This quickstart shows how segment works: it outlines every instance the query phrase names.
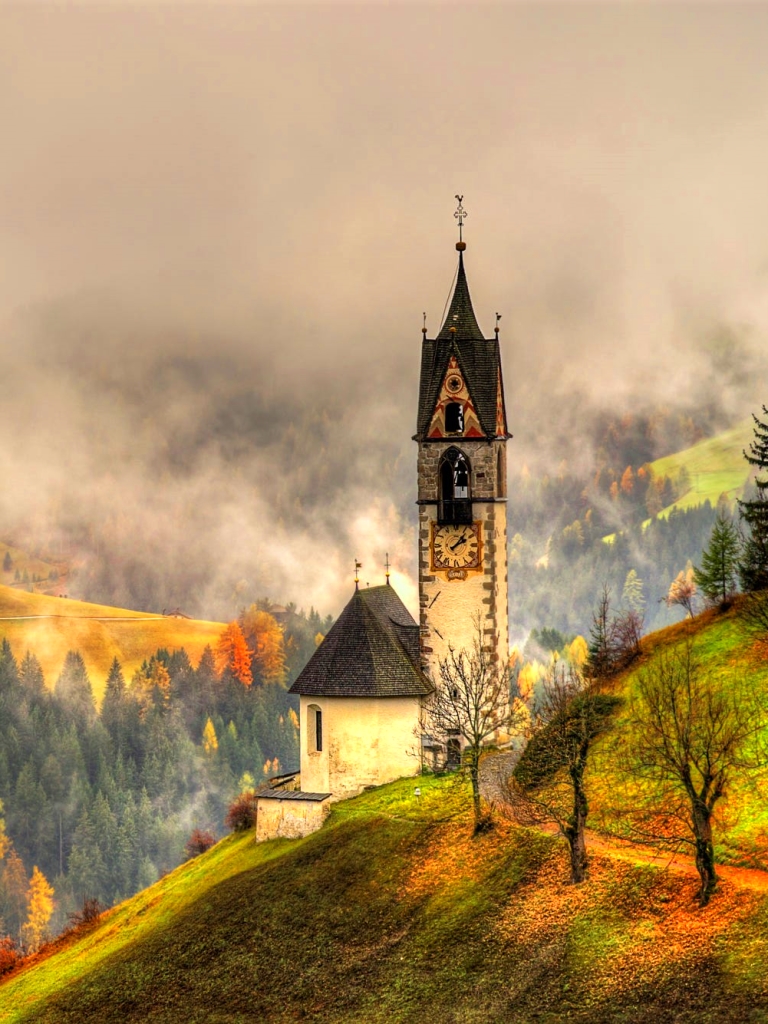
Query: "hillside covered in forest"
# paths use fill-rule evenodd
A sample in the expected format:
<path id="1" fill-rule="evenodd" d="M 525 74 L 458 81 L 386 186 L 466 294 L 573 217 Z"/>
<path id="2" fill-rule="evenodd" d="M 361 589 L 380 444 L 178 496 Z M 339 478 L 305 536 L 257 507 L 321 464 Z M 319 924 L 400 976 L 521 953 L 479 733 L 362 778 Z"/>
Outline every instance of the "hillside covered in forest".
<path id="1" fill-rule="evenodd" d="M 652 414 L 607 418 L 596 425 L 589 471 L 562 463 L 555 472 L 536 477 L 525 468 L 510 479 L 509 526 L 510 619 L 513 640 L 524 638 L 530 629 L 553 628 L 569 636 L 588 634 L 597 597 L 606 585 L 617 608 L 626 598 L 627 577 L 632 573 L 633 609 L 642 611 L 647 632 L 678 622 L 681 613 L 664 602 L 673 579 L 692 564 L 699 563 L 720 506 L 735 515 L 738 500 L 750 494 L 750 468 L 743 455 L 754 430 L 751 420 L 714 434 L 707 434 L 706 419 L 658 412 Z"/>
<path id="2" fill-rule="evenodd" d="M 251 831 L 232 835 L 138 895 L 48 947 L 19 972 L 0 983 L 0 1020 L 5 1024 L 54 1021 L 237 1021 L 249 1019 L 334 1021 L 410 1021 L 431 1015 L 452 1022 L 603 1021 L 745 1021 L 765 1019 L 768 997 L 763 967 L 768 935 L 768 883 L 763 772 L 737 777 L 722 799 L 714 826 L 718 860 L 730 862 L 708 907 L 699 907 L 693 861 L 624 842 L 611 833 L 589 834 L 590 867 L 586 882 L 571 886 L 563 841 L 541 829 L 519 827 L 497 810 L 494 828 L 473 835 L 469 796 L 463 776 L 409 778 L 336 805 L 324 829 L 304 839 L 256 844 Z M 738 609 L 723 615 L 713 613 L 646 639 L 638 661 L 609 685 L 621 703 L 609 729 L 595 747 L 586 782 L 597 824 L 624 791 L 620 769 L 626 750 L 609 763 L 610 739 L 627 735 L 622 727 L 639 681 L 682 645 L 694 642 L 711 693 L 748 674 L 755 693 L 767 697 L 768 683 L 760 644 L 743 640 Z"/>
<path id="3" fill-rule="evenodd" d="M 45 931 L 56 935 L 88 897 L 106 908 L 147 886 L 183 861 L 187 841 L 196 829 L 212 841 L 223 834 L 227 805 L 243 789 L 298 767 L 298 707 L 286 691 L 330 625 L 312 610 L 308 615 L 293 608 L 275 610 L 281 622 L 263 607 L 251 606 L 228 625 L 137 613 L 0 588 L 0 734 L 0 862 L 0 936 L 20 944 L 30 911 L 30 881 L 37 873 L 56 893 Z"/>

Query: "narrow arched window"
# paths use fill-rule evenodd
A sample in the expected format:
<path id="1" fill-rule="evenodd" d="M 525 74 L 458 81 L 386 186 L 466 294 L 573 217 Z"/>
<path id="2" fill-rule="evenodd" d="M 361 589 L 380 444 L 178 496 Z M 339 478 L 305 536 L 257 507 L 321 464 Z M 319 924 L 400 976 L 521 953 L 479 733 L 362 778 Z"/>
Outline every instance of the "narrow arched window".
<path id="1" fill-rule="evenodd" d="M 309 753 L 323 751 L 323 735 L 322 710 L 316 705 L 309 705 L 307 709 L 307 749 Z"/>
<path id="2" fill-rule="evenodd" d="M 446 433 L 463 433 L 464 427 L 464 411 L 462 403 L 450 402 L 445 405 L 445 427 Z"/>
<path id="3" fill-rule="evenodd" d="M 506 497 L 507 491 L 505 450 L 500 446 L 497 451 L 497 495 L 500 497 Z"/>
<path id="4" fill-rule="evenodd" d="M 459 449 L 453 447 L 444 453 L 439 465 L 439 494 L 438 523 L 472 523 L 471 490 L 471 472 L 469 460 Z"/>

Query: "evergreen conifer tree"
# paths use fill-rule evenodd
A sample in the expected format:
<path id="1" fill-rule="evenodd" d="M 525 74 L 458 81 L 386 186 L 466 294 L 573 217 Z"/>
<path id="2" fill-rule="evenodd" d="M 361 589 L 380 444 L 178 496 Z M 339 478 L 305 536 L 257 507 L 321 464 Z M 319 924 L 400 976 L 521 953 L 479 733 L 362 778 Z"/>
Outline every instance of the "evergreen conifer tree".
<path id="1" fill-rule="evenodd" d="M 92 722 L 96 714 L 95 706 L 91 684 L 82 656 L 76 651 L 69 651 L 66 656 L 63 669 L 56 683 L 55 692 L 57 696 L 65 702 L 81 721 Z"/>
<path id="2" fill-rule="evenodd" d="M 45 689 L 45 684 L 43 672 L 37 657 L 28 650 L 19 668 L 19 677 L 22 684 L 30 691 L 37 694 L 42 694 Z"/>
<path id="3" fill-rule="evenodd" d="M 0 645 L 0 692 L 14 690 L 17 686 L 19 681 L 18 666 L 9 642 L 5 637 Z"/>
<path id="4" fill-rule="evenodd" d="M 126 704 L 127 700 L 125 678 L 119 661 L 116 656 L 113 661 L 107 678 L 104 697 L 101 710 L 101 720 L 111 737 L 116 751 L 121 754 L 126 750 L 127 711 Z"/>
<path id="5" fill-rule="evenodd" d="M 721 506 L 707 546 L 702 554 L 701 567 L 694 567 L 694 575 L 696 584 L 710 602 L 725 606 L 737 588 L 737 578 L 739 570 L 740 541 L 737 529 L 726 509 Z"/>
<path id="6" fill-rule="evenodd" d="M 746 593 L 768 589 L 768 477 L 761 478 L 758 474 L 754 480 L 755 492 L 753 497 L 739 502 L 741 517 L 747 525 L 749 532 L 744 544 L 738 570 L 742 588 Z M 768 424 L 753 415 L 755 436 L 744 456 L 749 464 L 755 466 L 760 470 L 768 469 Z M 768 415 L 768 408 L 763 406 L 763 412 Z"/>

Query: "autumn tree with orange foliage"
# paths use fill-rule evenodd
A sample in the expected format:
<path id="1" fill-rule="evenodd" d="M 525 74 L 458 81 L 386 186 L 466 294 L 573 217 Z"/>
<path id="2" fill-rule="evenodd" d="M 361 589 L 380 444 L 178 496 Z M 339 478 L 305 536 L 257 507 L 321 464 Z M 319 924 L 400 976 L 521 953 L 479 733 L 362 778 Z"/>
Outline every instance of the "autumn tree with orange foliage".
<path id="1" fill-rule="evenodd" d="M 252 661 L 254 669 L 264 683 L 284 683 L 286 673 L 286 653 L 283 629 L 272 615 L 253 603 L 249 608 L 243 611 L 239 619 L 239 624 L 252 655 Z"/>
<path id="2" fill-rule="evenodd" d="M 34 866 L 27 896 L 28 902 L 28 914 L 27 919 L 22 929 L 22 933 L 26 947 L 29 952 L 36 952 L 46 939 L 48 932 L 48 926 L 54 910 L 54 890 L 38 867 Z"/>
<path id="3" fill-rule="evenodd" d="M 215 657 L 216 671 L 220 674 L 228 673 L 234 678 L 238 680 L 245 686 L 250 686 L 252 681 L 251 670 L 252 656 L 238 620 L 231 621 L 221 635 L 217 644 Z"/>

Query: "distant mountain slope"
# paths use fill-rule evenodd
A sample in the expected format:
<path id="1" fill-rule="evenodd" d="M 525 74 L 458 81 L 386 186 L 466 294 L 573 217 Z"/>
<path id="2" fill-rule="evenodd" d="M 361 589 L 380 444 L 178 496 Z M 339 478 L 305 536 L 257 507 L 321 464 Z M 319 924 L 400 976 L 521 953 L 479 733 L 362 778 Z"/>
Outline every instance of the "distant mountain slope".
<path id="1" fill-rule="evenodd" d="M 654 461 L 651 465 L 655 477 L 667 476 L 676 482 L 684 471 L 690 482 L 690 488 L 660 514 L 666 516 L 675 508 L 683 509 L 703 504 L 707 499 L 715 507 L 721 494 L 726 493 L 731 501 L 741 496 L 750 474 L 750 468 L 743 455 L 753 436 L 753 424 L 750 420 L 714 437 L 702 441 L 687 449 Z"/>
<path id="2" fill-rule="evenodd" d="M 55 559 L 45 554 L 33 554 L 22 548 L 6 541 L 0 541 L 0 583 L 44 593 L 61 593 L 66 591 L 70 565 L 65 561 Z"/>
<path id="3" fill-rule="evenodd" d="M 79 650 L 85 661 L 97 699 L 101 698 L 109 668 L 114 657 L 118 657 L 128 680 L 144 660 L 162 646 L 170 649 L 184 647 L 195 664 L 207 644 L 215 645 L 224 626 L 218 623 L 144 613 L 28 592 L 0 585 L 0 638 L 7 637 L 17 658 L 21 659 L 29 648 L 41 662 L 48 686 L 54 685 L 68 650 Z"/>
<path id="4" fill-rule="evenodd" d="M 724 493 L 732 504 L 741 497 L 749 480 L 751 468 L 744 458 L 744 453 L 753 437 L 753 422 L 749 420 L 725 432 L 699 442 L 691 447 L 656 460 L 649 464 L 655 479 L 668 477 L 677 485 L 687 479 L 687 486 L 679 498 L 669 504 L 657 515 L 661 518 L 667 518 L 675 510 L 684 510 L 698 507 L 709 501 L 714 508 Z M 617 534 L 611 532 L 602 539 L 612 545 Z M 651 522 L 650 518 L 643 522 L 644 529 Z"/>
<path id="5" fill-rule="evenodd" d="M 250 834 L 230 837 L 111 912 L 85 935 L 62 941 L 56 950 L 0 985 L 1 1024 L 156 1022 L 190 1024 L 311 1020 L 323 1024 L 389 1024 L 421 1021 L 522 1024 L 531 1020 L 596 1022 L 743 1021 L 768 1008 L 762 963 L 768 898 L 764 892 L 727 886 L 704 914 L 693 903 L 694 880 L 648 867 L 596 856 L 588 883 L 570 887 L 561 843 L 544 833 L 504 826 L 472 840 L 465 788 L 454 781 L 423 778 L 418 798 L 409 779 L 336 806 L 325 828 L 305 840 L 255 844 Z"/>

